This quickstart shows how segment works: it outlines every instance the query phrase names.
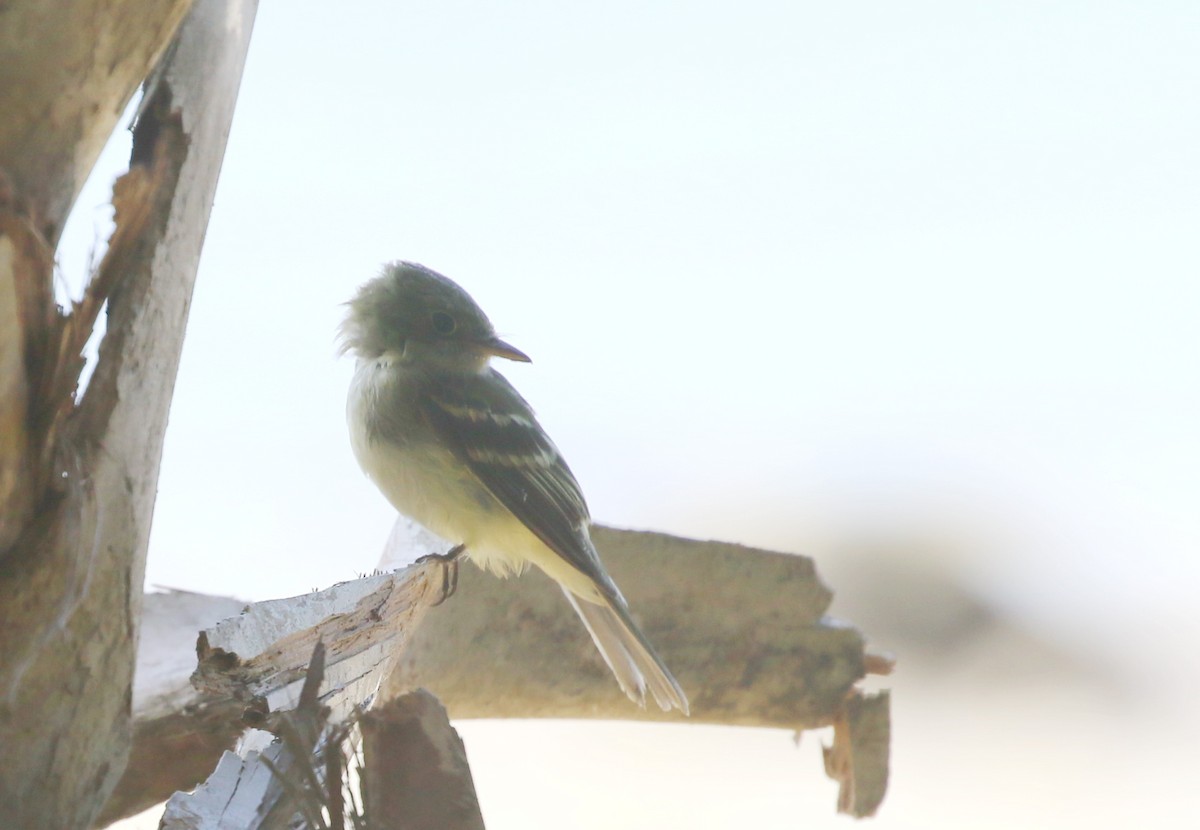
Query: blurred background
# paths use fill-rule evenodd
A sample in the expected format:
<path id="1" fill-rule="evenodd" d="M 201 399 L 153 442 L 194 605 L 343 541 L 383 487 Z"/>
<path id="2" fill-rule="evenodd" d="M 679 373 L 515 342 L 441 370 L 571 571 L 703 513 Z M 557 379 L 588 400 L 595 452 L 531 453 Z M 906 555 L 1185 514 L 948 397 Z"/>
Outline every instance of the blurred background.
<path id="1" fill-rule="evenodd" d="M 500 367 L 533 404 L 583 484 L 597 521 L 808 554 L 836 593 L 834 611 L 898 657 L 897 673 L 874 686 L 893 688 L 893 776 L 877 827 L 1192 827 L 1200 817 L 1195 751 L 1200 520 L 1200 333 L 1200 7 L 1191 2 L 912 3 L 682 2 L 407 2 L 262 4 L 198 279 L 166 444 L 146 582 L 255 600 L 297 594 L 372 570 L 395 516 L 353 462 L 342 415 L 352 361 L 335 355 L 340 305 L 388 259 L 418 260 L 460 281 L 533 364 Z M 844 828 L 814 735 L 708 727 L 554 722 L 461 722 L 488 828 Z M 128 134 L 116 136 L 69 227 L 60 259 L 69 293 L 109 226 L 108 189 L 127 161 Z M 124 825 L 156 827 L 157 812 Z"/>

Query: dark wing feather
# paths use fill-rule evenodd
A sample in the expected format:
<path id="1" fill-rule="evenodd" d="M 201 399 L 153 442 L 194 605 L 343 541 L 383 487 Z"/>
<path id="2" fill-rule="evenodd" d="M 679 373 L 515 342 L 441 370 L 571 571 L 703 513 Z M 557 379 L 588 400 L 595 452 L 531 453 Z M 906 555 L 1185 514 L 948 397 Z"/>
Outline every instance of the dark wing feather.
<path id="1" fill-rule="evenodd" d="M 588 510 L 578 483 L 558 451 L 538 423 L 531 408 L 500 373 L 490 370 L 482 375 L 466 375 L 437 378 L 422 397 L 423 412 L 442 440 L 472 471 L 492 494 L 544 543 L 573 566 L 594 579 L 603 590 L 610 583 L 587 537 Z"/>

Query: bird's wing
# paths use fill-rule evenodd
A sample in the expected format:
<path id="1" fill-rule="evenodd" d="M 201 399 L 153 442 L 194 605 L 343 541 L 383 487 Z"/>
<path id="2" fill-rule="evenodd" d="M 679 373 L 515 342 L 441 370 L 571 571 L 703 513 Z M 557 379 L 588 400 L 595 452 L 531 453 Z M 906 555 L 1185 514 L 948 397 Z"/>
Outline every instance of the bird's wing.
<path id="1" fill-rule="evenodd" d="M 424 415 L 447 446 L 470 468 L 488 490 L 547 546 L 606 591 L 612 584 L 587 537 L 589 514 L 581 489 L 555 445 L 539 425 L 530 406 L 498 372 L 490 370 L 482 374 L 438 378 L 421 398 Z"/>

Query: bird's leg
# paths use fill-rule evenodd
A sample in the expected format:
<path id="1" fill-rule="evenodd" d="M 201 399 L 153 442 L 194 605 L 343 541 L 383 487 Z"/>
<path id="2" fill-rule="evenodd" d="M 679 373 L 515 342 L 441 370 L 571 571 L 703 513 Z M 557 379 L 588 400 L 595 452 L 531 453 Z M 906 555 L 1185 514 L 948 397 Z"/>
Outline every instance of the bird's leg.
<path id="1" fill-rule="evenodd" d="M 460 559 L 466 551 L 466 545 L 458 544 L 444 554 L 433 553 L 419 557 L 415 562 L 420 563 L 431 560 L 438 561 L 443 567 L 443 595 L 434 605 L 439 605 L 451 597 L 455 592 L 457 587 Z"/>

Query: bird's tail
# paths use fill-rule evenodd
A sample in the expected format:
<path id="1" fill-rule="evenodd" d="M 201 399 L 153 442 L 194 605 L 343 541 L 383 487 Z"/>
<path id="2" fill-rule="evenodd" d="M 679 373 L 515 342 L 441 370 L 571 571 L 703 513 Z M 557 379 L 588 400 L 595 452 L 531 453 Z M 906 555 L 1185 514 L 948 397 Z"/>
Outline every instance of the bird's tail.
<path id="1" fill-rule="evenodd" d="M 636 703 L 645 706 L 645 694 L 648 688 L 659 705 L 665 712 L 677 707 L 687 716 L 689 709 L 687 697 L 678 683 L 632 618 L 626 606 L 617 598 L 597 604 L 581 598 L 564 588 L 563 592 L 587 628 L 595 644 L 609 666 L 623 691 Z"/>

